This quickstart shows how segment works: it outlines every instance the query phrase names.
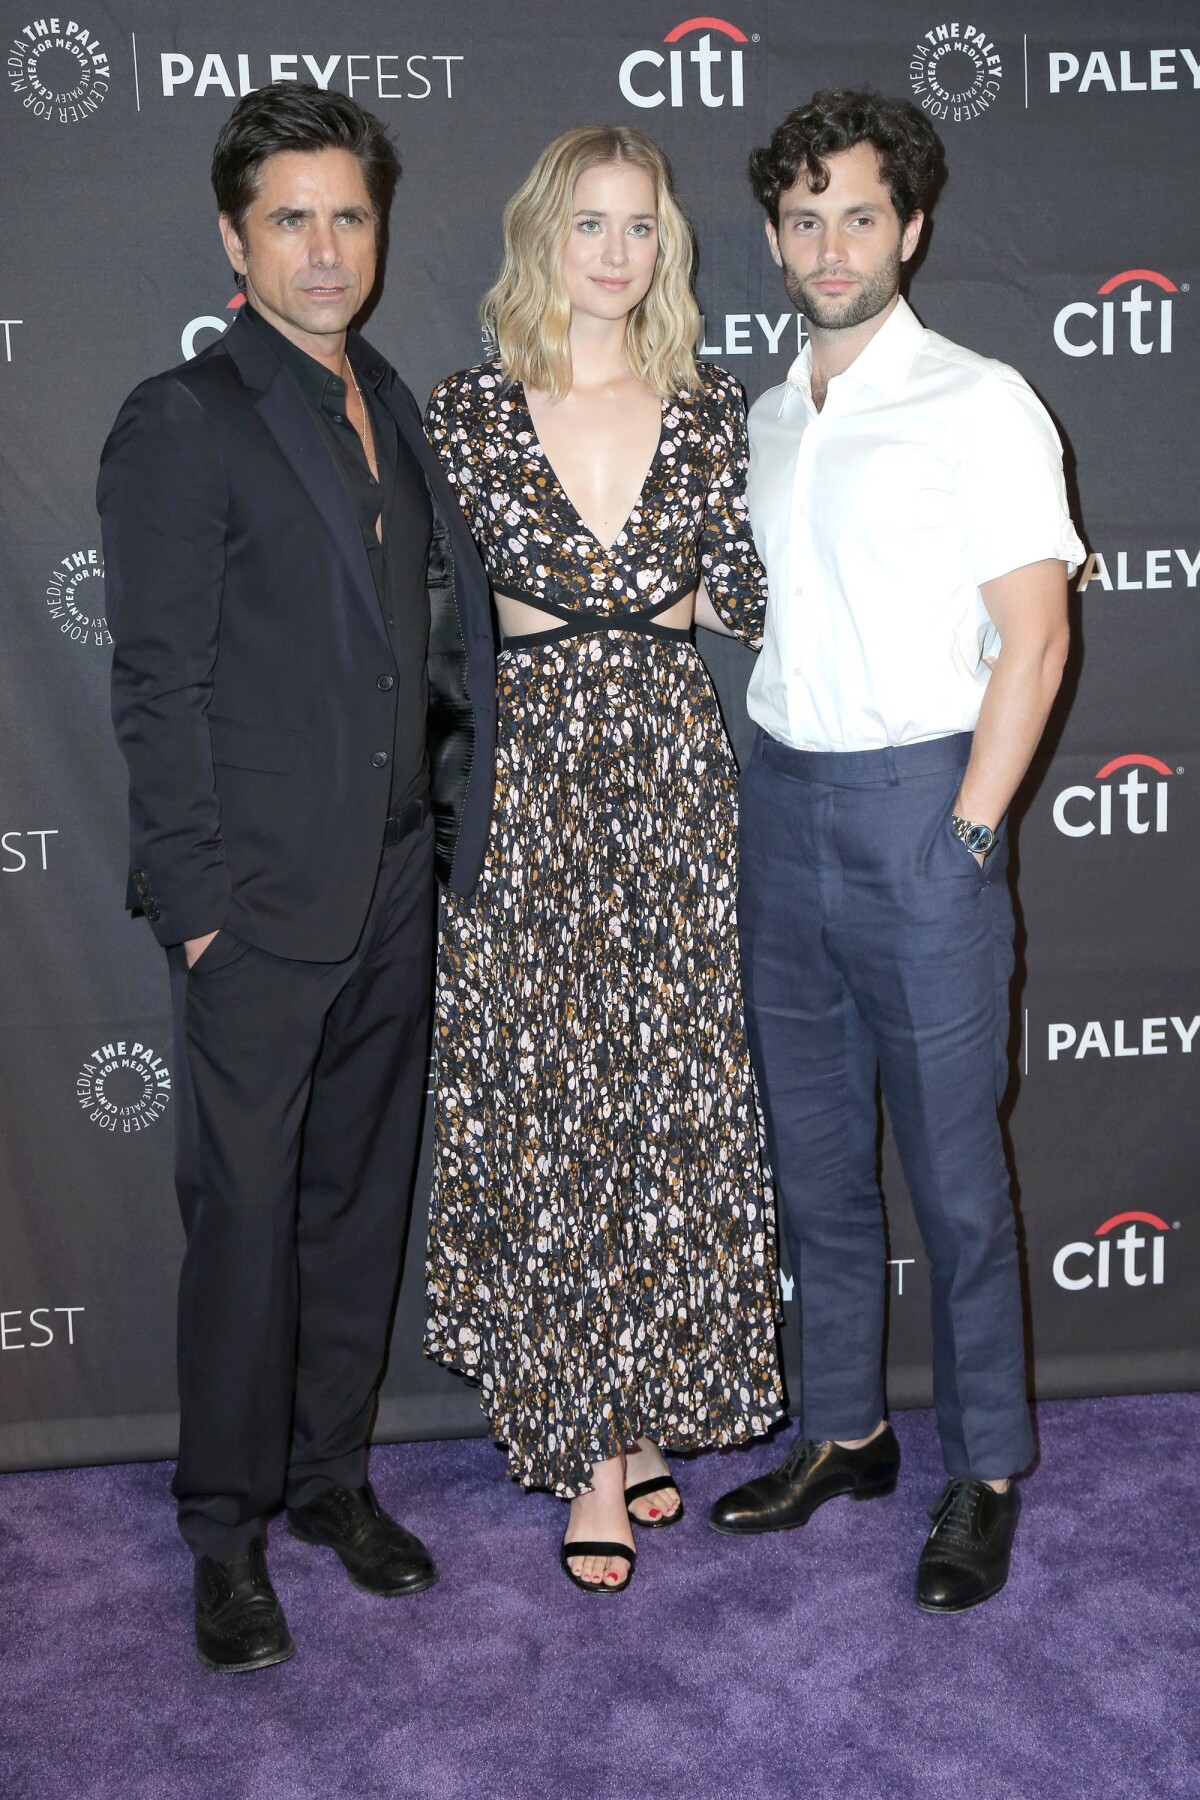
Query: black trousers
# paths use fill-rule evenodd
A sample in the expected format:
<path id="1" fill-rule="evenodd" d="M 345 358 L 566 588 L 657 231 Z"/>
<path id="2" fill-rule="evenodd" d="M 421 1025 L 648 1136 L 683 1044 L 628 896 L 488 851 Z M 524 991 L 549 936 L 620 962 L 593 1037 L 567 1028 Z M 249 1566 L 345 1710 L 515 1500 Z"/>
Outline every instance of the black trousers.
<path id="1" fill-rule="evenodd" d="M 221 932 L 189 972 L 181 946 L 169 952 L 176 1040 L 176 1180 L 186 1239 L 179 1298 L 178 1350 L 181 1426 L 175 1490 L 181 1532 L 194 1553 L 231 1561 L 245 1555 L 269 1508 L 304 1504 L 328 1485 L 360 1486 L 365 1479 L 366 1446 L 406 1234 L 426 1083 L 434 940 L 433 828 L 429 816 L 409 837 L 383 851 L 376 888 L 358 946 L 342 963 L 322 964 L 273 957 Z"/>

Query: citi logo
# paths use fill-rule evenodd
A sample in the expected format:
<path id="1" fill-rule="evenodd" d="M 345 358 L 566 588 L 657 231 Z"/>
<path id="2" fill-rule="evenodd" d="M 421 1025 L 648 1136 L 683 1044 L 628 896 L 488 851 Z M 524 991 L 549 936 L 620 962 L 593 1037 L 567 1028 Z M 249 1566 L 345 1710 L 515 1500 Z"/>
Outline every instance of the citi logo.
<path id="1" fill-rule="evenodd" d="M 1172 296 L 1181 290 L 1165 276 L 1150 269 L 1129 269 L 1111 277 L 1097 290 L 1100 307 L 1090 302 L 1074 302 L 1061 309 L 1054 320 L 1054 341 L 1062 353 L 1079 359 L 1099 351 L 1103 356 L 1112 356 L 1127 343 L 1134 354 L 1172 353 Z M 1133 290 L 1120 301 L 1109 297 L 1129 284 Z M 1159 289 L 1158 295 L 1147 296 L 1146 287 Z M 1117 312 L 1125 316 L 1118 331 Z M 1099 321 L 1098 340 L 1095 321 Z"/>
<path id="2" fill-rule="evenodd" d="M 220 335 L 228 328 L 237 312 L 246 303 L 246 296 L 239 291 L 226 304 L 225 312 L 228 316 L 223 318 L 212 315 L 201 315 L 191 320 L 185 325 L 181 337 L 181 350 L 185 360 L 190 361 L 198 354 L 197 340 L 201 332 L 212 331 Z"/>
<path id="3" fill-rule="evenodd" d="M 740 29 L 724 20 L 706 15 L 688 19 L 670 30 L 663 41 L 672 47 L 694 32 L 700 32 L 699 42 L 688 51 L 674 47 L 665 55 L 657 50 L 635 50 L 623 60 L 619 73 L 620 91 L 627 102 L 639 108 L 655 108 L 669 101 L 674 109 L 685 105 L 685 91 L 698 90 L 701 103 L 708 108 L 744 106 L 743 50 L 714 45 L 713 33 L 721 34 L 738 46 L 750 41 Z M 666 72 L 666 89 L 662 86 L 664 68 Z"/>
<path id="4" fill-rule="evenodd" d="M 1114 1216 L 1095 1230 L 1095 1244 L 1084 1241 L 1067 1244 L 1058 1251 L 1052 1265 L 1054 1280 L 1063 1289 L 1077 1291 L 1092 1287 L 1108 1289 L 1112 1281 L 1112 1251 L 1115 1245 L 1120 1260 L 1120 1277 L 1126 1286 L 1162 1286 L 1164 1281 L 1166 1234 L 1170 1228 L 1165 1220 L 1149 1212 L 1131 1211 Z M 1155 1235 L 1148 1238 L 1137 1229 L 1140 1224 L 1149 1227 Z M 1140 1262 L 1141 1253 L 1149 1247 L 1149 1267 Z M 1111 1236 L 1120 1226 L 1126 1227 L 1119 1237 Z"/>
<path id="5" fill-rule="evenodd" d="M 1131 834 L 1144 835 L 1152 829 L 1161 834 L 1168 830 L 1168 781 L 1173 771 L 1157 757 L 1139 754 L 1130 754 L 1117 757 L 1104 764 L 1094 778 L 1099 783 L 1107 783 L 1119 770 L 1127 771 L 1120 782 L 1095 788 L 1083 785 L 1071 786 L 1058 794 L 1053 804 L 1053 821 L 1059 832 L 1073 838 L 1087 837 L 1097 831 L 1102 837 L 1113 834 L 1113 790 L 1124 799 L 1124 826 Z M 1139 770 L 1150 770 L 1160 778 L 1153 783 L 1143 778 Z M 1145 814 L 1142 810 L 1143 800 L 1148 802 Z"/>

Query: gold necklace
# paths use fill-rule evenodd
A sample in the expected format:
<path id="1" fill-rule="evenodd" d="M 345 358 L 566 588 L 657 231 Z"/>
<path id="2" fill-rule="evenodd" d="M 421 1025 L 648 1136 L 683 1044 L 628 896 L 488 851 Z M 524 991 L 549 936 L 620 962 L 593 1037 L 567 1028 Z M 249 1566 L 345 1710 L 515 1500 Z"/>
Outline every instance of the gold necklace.
<path id="1" fill-rule="evenodd" d="M 358 399 L 363 426 L 364 450 L 369 466 L 378 480 L 373 436 L 360 385 L 352 365 L 347 354 L 345 361 Z"/>

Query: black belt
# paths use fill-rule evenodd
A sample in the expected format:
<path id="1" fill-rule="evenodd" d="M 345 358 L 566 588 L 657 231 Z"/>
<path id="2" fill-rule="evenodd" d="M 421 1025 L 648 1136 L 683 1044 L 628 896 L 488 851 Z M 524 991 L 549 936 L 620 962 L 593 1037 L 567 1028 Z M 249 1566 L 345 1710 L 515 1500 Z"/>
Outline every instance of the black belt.
<path id="1" fill-rule="evenodd" d="M 516 649 L 553 644 L 573 637 L 613 631 L 627 632 L 668 641 L 689 640 L 691 626 L 667 626 L 656 622 L 657 616 L 694 591 L 700 578 L 697 573 L 688 582 L 648 608 L 627 610 L 607 615 L 583 612 L 541 595 L 497 588 L 497 597 L 517 600 L 562 621 L 559 626 L 541 632 L 503 636 L 503 647 Z"/>
<path id="2" fill-rule="evenodd" d="M 427 795 L 420 795 L 408 802 L 395 813 L 390 815 L 384 823 L 383 848 L 395 846 L 418 829 L 424 823 L 431 810 Z"/>

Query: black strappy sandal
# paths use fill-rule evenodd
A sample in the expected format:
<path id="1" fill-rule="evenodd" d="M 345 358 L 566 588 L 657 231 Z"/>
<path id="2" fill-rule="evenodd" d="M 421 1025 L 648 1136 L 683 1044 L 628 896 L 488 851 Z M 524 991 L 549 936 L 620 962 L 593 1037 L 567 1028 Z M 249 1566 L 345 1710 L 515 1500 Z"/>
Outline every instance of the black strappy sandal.
<path id="1" fill-rule="evenodd" d="M 669 1474 L 648 1479 L 625 1490 L 625 1499 L 629 1518 L 636 1526 L 646 1529 L 663 1529 L 674 1525 L 681 1521 L 684 1515 L 684 1504 L 677 1485 Z M 630 1501 L 664 1490 L 672 1490 L 681 1497 L 679 1506 L 670 1514 L 662 1514 L 658 1520 L 645 1519 L 635 1514 L 630 1507 Z"/>
<path id="2" fill-rule="evenodd" d="M 618 1543 L 576 1540 L 569 1543 L 564 1539 L 560 1549 L 560 1559 L 562 1568 L 576 1587 L 589 1594 L 619 1594 L 629 1587 L 635 1570 L 637 1555 L 636 1551 Z M 604 1580 L 589 1583 L 569 1567 L 569 1558 L 593 1556 L 607 1558 L 620 1557 L 629 1563 L 628 1573 L 622 1582 L 614 1585 Z"/>

